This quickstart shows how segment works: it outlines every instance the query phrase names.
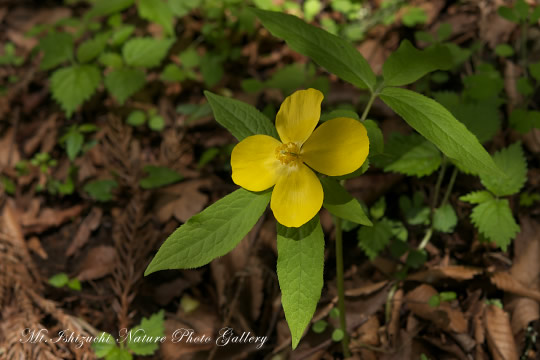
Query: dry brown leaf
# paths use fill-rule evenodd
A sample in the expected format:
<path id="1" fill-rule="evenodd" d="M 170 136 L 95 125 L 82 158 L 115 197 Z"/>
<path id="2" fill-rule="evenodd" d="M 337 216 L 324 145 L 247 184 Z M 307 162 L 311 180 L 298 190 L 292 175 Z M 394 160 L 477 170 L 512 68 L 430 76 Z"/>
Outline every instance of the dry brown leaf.
<path id="1" fill-rule="evenodd" d="M 208 180 L 199 179 L 188 181 L 168 187 L 158 193 L 158 200 L 155 205 L 156 215 L 159 221 L 163 223 L 167 221 L 173 216 L 179 221 L 184 223 L 190 218 L 204 208 L 208 201 L 208 196 L 199 190 L 202 186 L 209 186 L 210 182 Z"/>
<path id="2" fill-rule="evenodd" d="M 115 248 L 111 246 L 105 246 L 97 246 L 91 249 L 83 261 L 78 273 L 77 278 L 81 281 L 93 280 L 101 278 L 108 275 L 115 269 L 117 256 Z"/>
<path id="3" fill-rule="evenodd" d="M 78 229 L 76 234 L 66 252 L 66 256 L 71 256 L 80 248 L 85 245 L 89 238 L 91 233 L 98 228 L 102 217 L 102 212 L 101 208 L 97 207 L 93 207 L 89 214 L 87 216 L 82 222 Z"/>
<path id="4" fill-rule="evenodd" d="M 349 297 L 360 296 L 364 296 L 369 295 L 385 287 L 388 283 L 389 282 L 385 280 L 375 283 L 368 284 L 358 288 L 346 290 L 345 292 L 345 296 L 351 296 Z"/>
<path id="5" fill-rule="evenodd" d="M 57 227 L 70 219 L 79 215 L 85 207 L 79 204 L 66 209 L 57 209 L 47 208 L 41 211 L 36 218 L 29 216 L 26 212 L 21 218 L 25 232 L 29 232 L 40 233 L 52 227 Z"/>
<path id="6" fill-rule="evenodd" d="M 516 335 L 520 332 L 526 329 L 530 322 L 540 320 L 539 310 L 539 302 L 529 298 L 524 297 L 520 297 L 513 300 L 509 303 L 508 308 L 512 315 L 511 318 L 511 322 L 513 334 Z"/>
<path id="7" fill-rule="evenodd" d="M 41 258 L 43 259 L 47 259 L 48 255 L 45 250 L 44 250 L 38 237 L 34 236 L 32 236 L 29 240 L 27 244 L 29 249 L 30 250 L 36 254 Z"/>
<path id="8" fill-rule="evenodd" d="M 390 320 L 387 331 L 388 333 L 388 339 L 390 346 L 394 346 L 397 341 L 397 336 L 399 335 L 400 325 L 400 317 L 401 307 L 403 303 L 403 298 L 404 294 L 403 289 L 400 288 L 395 292 L 392 303 L 392 307 Z"/>
<path id="9" fill-rule="evenodd" d="M 2 214 L 2 221 L 3 225 L 0 231 L 6 233 L 12 241 L 13 241 L 22 249 L 26 248 L 23 232 L 21 225 L 19 221 L 19 217 L 13 201 L 9 200 L 4 207 Z"/>
<path id="10" fill-rule="evenodd" d="M 518 360 L 518 354 L 511 328 L 508 314 L 502 309 L 494 305 L 488 305 L 485 310 L 484 324 L 486 329 L 487 334 L 488 346 L 495 360 Z"/>
<path id="11" fill-rule="evenodd" d="M 460 281 L 471 280 L 473 277 L 482 273 L 481 269 L 469 267 L 461 266 L 446 266 L 444 267 L 434 267 L 428 270 L 415 273 L 407 276 L 407 280 L 412 280 L 421 282 L 434 283 L 440 280 L 445 278 L 449 278 Z"/>
<path id="12" fill-rule="evenodd" d="M 360 326 L 356 332 L 359 336 L 354 336 L 351 340 L 350 347 L 352 351 L 356 350 L 360 353 L 358 359 L 369 360 L 377 360 L 377 354 L 372 350 L 366 348 L 366 345 L 372 347 L 376 347 L 380 346 L 379 331 L 380 323 L 376 315 L 373 315 L 368 318 L 368 320 Z"/>
<path id="13" fill-rule="evenodd" d="M 526 287 L 518 281 L 510 274 L 506 272 L 498 272 L 491 275 L 491 281 L 495 286 L 504 291 L 534 299 L 537 301 L 540 301 L 540 291 Z"/>
<path id="14" fill-rule="evenodd" d="M 20 159 L 20 155 L 15 142 L 15 131 L 13 127 L 10 127 L 0 139 L 0 168 L 14 166 Z"/>
<path id="15" fill-rule="evenodd" d="M 449 303 L 443 302 L 437 307 L 433 307 L 428 304 L 430 298 L 438 293 L 434 288 L 426 284 L 422 284 L 407 294 L 406 297 L 407 305 L 412 312 L 419 317 L 433 322 L 436 326 L 446 331 L 451 331 L 459 333 L 467 332 L 467 320 L 460 310 L 453 309 Z"/>
<path id="16" fill-rule="evenodd" d="M 540 263 L 539 259 L 540 249 L 540 224 L 537 222 L 530 219 L 529 217 L 521 216 L 520 218 L 521 230 L 514 241 L 515 249 L 514 262 L 510 271 L 511 276 L 527 287 L 538 288 L 540 277 Z"/>
<path id="17" fill-rule="evenodd" d="M 485 336 L 486 330 L 483 322 L 485 310 L 485 304 L 483 303 L 478 305 L 481 306 L 481 310 L 476 312 L 473 316 L 473 325 L 474 339 L 477 345 L 475 348 L 475 359 L 479 359 L 482 360 L 487 358 L 487 357 L 483 348 L 482 345 L 485 341 Z"/>

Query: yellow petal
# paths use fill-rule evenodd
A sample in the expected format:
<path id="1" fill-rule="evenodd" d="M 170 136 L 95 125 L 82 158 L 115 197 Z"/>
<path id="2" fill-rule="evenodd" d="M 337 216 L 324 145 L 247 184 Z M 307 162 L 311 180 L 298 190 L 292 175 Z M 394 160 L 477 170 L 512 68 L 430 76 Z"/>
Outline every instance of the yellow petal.
<path id="1" fill-rule="evenodd" d="M 287 97 L 281 105 L 280 109 L 276 117 L 276 128 L 281 139 L 284 144 L 291 142 L 296 143 L 300 145 L 304 143 L 312 133 L 319 121 L 323 96 L 321 92 L 315 89 L 299 90 Z"/>
<path id="2" fill-rule="evenodd" d="M 322 206 L 323 198 L 323 192 L 321 183 L 313 171 L 303 164 L 296 166 L 292 166 L 285 169 L 279 177 L 273 191 L 271 199 L 271 208 L 277 221 L 283 225 L 289 227 L 299 227 L 311 220 L 318 212 Z"/>
<path id="3" fill-rule="evenodd" d="M 250 191 L 263 191 L 275 185 L 278 177 L 278 170 L 281 165 L 275 154 L 276 148 L 282 145 L 277 139 L 266 135 L 253 135 L 244 139 L 234 147 L 231 156 L 232 178 L 236 184 Z"/>
<path id="4" fill-rule="evenodd" d="M 321 173 L 332 176 L 339 176 L 351 173 L 358 169 L 365 161 L 369 152 L 369 141 L 366 128 L 359 121 L 348 118 L 336 118 L 325 122 L 316 129 L 311 136 L 304 144 L 301 151 L 303 161 L 312 168 Z"/>

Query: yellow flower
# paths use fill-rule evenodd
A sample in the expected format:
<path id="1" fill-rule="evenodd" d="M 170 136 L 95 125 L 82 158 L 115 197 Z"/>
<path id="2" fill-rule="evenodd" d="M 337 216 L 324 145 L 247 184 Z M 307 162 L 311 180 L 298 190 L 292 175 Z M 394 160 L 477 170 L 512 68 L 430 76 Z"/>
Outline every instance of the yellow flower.
<path id="1" fill-rule="evenodd" d="M 323 191 L 321 183 L 313 170 L 331 176 L 341 176 L 355 171 L 364 163 L 369 151 L 369 141 L 365 127 L 357 120 L 342 117 L 333 119 L 325 122 L 315 129 L 320 117 L 320 111 L 323 95 L 319 90 L 309 89 L 295 92 L 284 100 L 276 117 L 276 126 L 281 142 L 271 136 L 263 135 L 249 136 L 236 145 L 231 154 L 232 178 L 237 185 L 251 191 L 262 191 L 274 187 L 270 205 L 276 219 L 280 223 L 288 227 L 299 227 L 311 220 L 319 211 L 323 202 Z"/>

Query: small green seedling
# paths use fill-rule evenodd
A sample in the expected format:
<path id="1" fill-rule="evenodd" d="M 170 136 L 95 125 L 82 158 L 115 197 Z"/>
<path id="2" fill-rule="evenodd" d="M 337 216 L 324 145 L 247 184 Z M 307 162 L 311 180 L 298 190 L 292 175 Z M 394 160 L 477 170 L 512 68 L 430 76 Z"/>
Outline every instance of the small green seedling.
<path id="1" fill-rule="evenodd" d="M 76 278 L 72 278 L 70 279 L 66 273 L 59 273 L 49 278 L 48 283 L 53 286 L 57 288 L 62 288 L 67 286 L 69 288 L 76 291 L 80 291 L 82 287 L 80 281 Z"/>

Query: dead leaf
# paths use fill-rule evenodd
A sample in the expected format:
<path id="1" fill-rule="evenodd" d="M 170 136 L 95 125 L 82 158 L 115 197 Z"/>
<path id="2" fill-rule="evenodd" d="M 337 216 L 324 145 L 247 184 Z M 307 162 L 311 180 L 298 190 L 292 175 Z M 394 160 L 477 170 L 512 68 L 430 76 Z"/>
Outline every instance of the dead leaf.
<path id="1" fill-rule="evenodd" d="M 397 336 L 399 335 L 400 325 L 400 316 L 401 308 L 403 303 L 403 299 L 404 291 L 400 287 L 394 294 L 392 302 L 392 306 L 390 320 L 387 329 L 389 345 L 393 347 L 397 342 Z"/>
<path id="2" fill-rule="evenodd" d="M 3 209 L 2 216 L 2 221 L 3 225 L 0 231 L 8 235 L 11 240 L 21 249 L 26 249 L 26 244 L 24 238 L 23 231 L 19 219 L 18 213 L 14 203 L 10 198 L 6 204 Z"/>
<path id="3" fill-rule="evenodd" d="M 95 247 L 90 250 L 83 261 L 78 273 L 77 278 L 81 281 L 95 280 L 109 275 L 115 268 L 117 259 L 116 251 L 114 247 L 101 245 Z"/>
<path id="4" fill-rule="evenodd" d="M 453 309 L 448 302 L 441 302 L 438 307 L 433 307 L 428 304 L 430 298 L 438 293 L 434 288 L 426 284 L 422 284 L 407 294 L 405 298 L 408 307 L 413 313 L 419 317 L 430 321 L 440 328 L 446 331 L 452 331 L 458 333 L 467 332 L 467 321 L 461 310 Z"/>
<path id="5" fill-rule="evenodd" d="M 197 179 L 197 180 L 188 181 L 168 187 L 158 193 L 158 199 L 155 206 L 156 214 L 159 221 L 163 223 L 167 221 L 173 216 L 179 221 L 184 223 L 194 215 L 202 210 L 208 201 L 208 196 L 200 191 L 201 187 L 211 185 L 208 180 Z"/>
<path id="6" fill-rule="evenodd" d="M 537 301 L 540 301 L 540 291 L 529 288 L 525 286 L 518 281 L 510 274 L 506 272 L 498 272 L 491 275 L 491 281 L 495 286 L 504 291 L 534 299 Z"/>
<path id="7" fill-rule="evenodd" d="M 15 134 L 14 127 L 10 127 L 0 139 L 0 169 L 4 167 L 9 167 L 13 166 L 20 161 L 20 155 L 16 145 Z"/>
<path id="8" fill-rule="evenodd" d="M 47 259 L 48 255 L 45 250 L 44 250 L 38 237 L 34 236 L 32 236 L 28 242 L 28 248 L 43 259 Z"/>
<path id="9" fill-rule="evenodd" d="M 527 328 L 527 327 L 531 322 L 536 321 L 540 319 L 540 314 L 539 303 L 532 299 L 524 297 L 520 297 L 511 301 L 508 305 L 508 310 L 512 313 L 511 319 L 512 331 L 514 335 L 516 335 Z"/>
<path id="10" fill-rule="evenodd" d="M 478 268 L 467 267 L 463 266 L 450 266 L 438 267 L 436 266 L 428 270 L 415 273 L 407 276 L 407 280 L 418 281 L 420 282 L 433 283 L 445 278 L 449 278 L 460 281 L 469 280 L 473 279 L 477 275 L 481 274 L 482 270 Z"/>
<path id="11" fill-rule="evenodd" d="M 87 216 L 82 222 L 77 231 L 69 247 L 66 251 L 66 256 L 71 256 L 80 248 L 85 245 L 89 238 L 91 233 L 98 228 L 102 217 L 102 212 L 101 208 L 97 207 L 93 207 L 89 214 Z"/>
<path id="12" fill-rule="evenodd" d="M 367 284 L 359 288 L 351 289 L 345 291 L 345 296 L 351 296 L 349 297 L 360 296 L 366 296 L 371 294 L 385 287 L 388 283 L 389 282 L 385 280 L 379 282 Z"/>
<path id="13" fill-rule="evenodd" d="M 79 204 L 72 207 L 64 209 L 59 209 L 47 208 L 41 211 L 37 217 L 29 217 L 26 212 L 22 217 L 22 224 L 26 233 L 41 233 L 53 227 L 57 227 L 80 214 L 84 208 L 83 204 Z"/>
<path id="14" fill-rule="evenodd" d="M 502 309 L 494 305 L 488 305 L 485 311 L 484 323 L 487 333 L 488 346 L 495 360 L 518 360 L 518 354 L 511 328 L 508 314 Z"/>

